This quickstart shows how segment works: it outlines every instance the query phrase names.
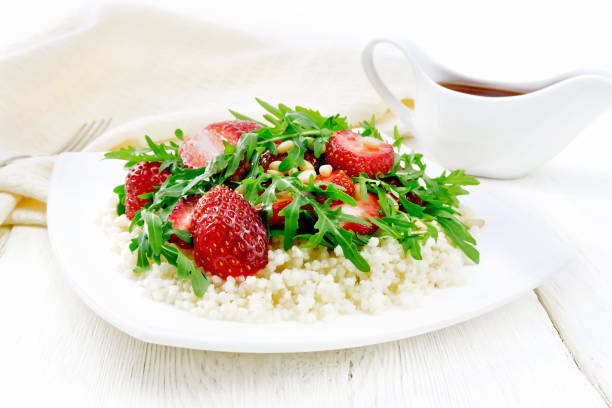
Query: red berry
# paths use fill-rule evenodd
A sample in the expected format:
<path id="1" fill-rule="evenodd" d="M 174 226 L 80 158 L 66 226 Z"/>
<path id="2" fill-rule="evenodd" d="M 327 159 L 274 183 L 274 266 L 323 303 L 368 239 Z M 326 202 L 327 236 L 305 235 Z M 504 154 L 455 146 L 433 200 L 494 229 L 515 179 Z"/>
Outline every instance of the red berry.
<path id="1" fill-rule="evenodd" d="M 423 204 L 423 200 L 420 198 L 421 197 L 412 191 L 411 191 L 406 194 L 406 196 L 407 200 L 417 205 L 422 206 Z"/>
<path id="2" fill-rule="evenodd" d="M 243 180 L 251 168 L 251 163 L 247 161 L 246 160 L 246 153 L 245 151 L 244 159 L 241 161 L 239 166 L 234 173 L 230 178 L 230 180 L 235 181 L 239 181 Z"/>
<path id="3" fill-rule="evenodd" d="M 394 163 L 394 153 L 392 145 L 382 142 L 368 143 L 363 136 L 349 130 L 343 130 L 333 134 L 326 148 L 325 158 L 327 162 L 335 168 L 345 170 L 349 176 L 355 177 L 362 173 L 366 173 L 370 178 L 375 177 L 377 173 L 385 174 L 392 170 Z"/>
<path id="4" fill-rule="evenodd" d="M 279 212 L 289 205 L 292 201 L 292 197 L 285 197 L 287 198 L 282 198 L 275 202 L 272 206 L 272 215 L 268 219 L 268 223 L 269 227 L 284 226 L 285 217 L 279 215 Z M 309 211 L 312 217 L 315 218 L 316 215 L 314 209 L 310 204 L 302 206 L 302 209 Z M 299 226 L 303 228 L 306 224 L 306 220 L 302 213 L 299 220 Z"/>
<path id="5" fill-rule="evenodd" d="M 225 186 L 221 185 L 213 188 L 198 201 L 194 214 L 192 231 L 194 247 L 194 257 L 197 265 L 204 270 L 221 277 L 253 275 L 268 264 L 268 255 L 267 232 L 261 219 L 254 208 L 237 193 Z"/>
<path id="6" fill-rule="evenodd" d="M 327 177 L 319 176 L 315 179 L 315 183 L 318 182 L 328 182 L 343 187 L 345 193 L 352 196 L 355 191 L 355 186 L 352 180 L 344 171 L 340 170 L 335 170 Z M 320 196 L 315 199 L 320 203 L 324 203 L 328 198 Z M 334 200 L 331 204 L 337 204 L 341 203 L 341 200 Z M 322 189 L 326 189 L 328 186 L 321 186 Z"/>
<path id="7" fill-rule="evenodd" d="M 423 205 L 423 201 L 420 197 L 419 195 L 412 191 L 409 191 L 405 196 L 407 200 L 417 205 L 421 206 Z M 394 176 L 395 177 L 387 178 L 386 178 L 382 180 L 389 184 L 397 187 L 401 187 L 403 185 L 402 184 L 398 178 Z"/>
<path id="8" fill-rule="evenodd" d="M 133 219 L 136 212 L 142 208 L 150 200 L 137 198 L 143 194 L 150 193 L 155 191 L 155 186 L 161 186 L 166 179 L 170 175 L 170 171 L 167 169 L 160 173 L 159 170 L 161 162 L 139 162 L 130 169 L 126 177 L 125 186 L 125 211 L 126 215 L 129 219 Z"/>
<path id="9" fill-rule="evenodd" d="M 380 217 L 380 207 L 377 196 L 375 194 L 368 192 L 367 196 L 365 201 L 362 201 L 360 196 L 355 197 L 358 205 L 354 206 L 344 203 L 330 207 L 333 209 L 341 208 L 341 212 L 346 214 L 356 216 L 368 221 L 370 221 L 363 215 L 366 214 L 371 217 Z M 353 231 L 359 234 L 371 234 L 376 231 L 378 227 L 375 225 L 366 225 L 349 222 L 340 222 L 340 226 L 345 229 Z"/>
<path id="10" fill-rule="evenodd" d="M 197 203 L 201 197 L 201 195 L 191 195 L 193 196 L 183 197 L 177 202 L 167 220 L 171 222 L 173 228 L 184 230 L 191 231 L 193 224 L 193 216 L 195 209 Z M 170 241 L 173 242 L 179 246 L 185 248 L 189 248 L 190 246 L 175 235 L 171 235 Z"/>
<path id="11" fill-rule="evenodd" d="M 261 126 L 255 122 L 244 120 L 231 120 L 211 124 L 206 127 L 209 130 L 219 135 L 224 140 L 233 145 L 237 144 L 242 134 L 250 132 L 259 129 Z"/>
<path id="12" fill-rule="evenodd" d="M 270 227 L 285 225 L 284 224 L 285 217 L 277 214 L 286 207 L 292 202 L 292 197 L 288 197 L 279 200 L 272 204 L 272 215 L 268 219 L 268 223 Z"/>
<path id="13" fill-rule="evenodd" d="M 252 131 L 261 127 L 257 123 L 249 121 L 234 120 L 215 123 L 209 125 L 196 134 L 186 139 L 181 146 L 179 152 L 184 164 L 188 168 L 198 168 L 205 167 L 206 163 L 213 158 L 224 151 L 223 141 L 236 145 L 240 137 L 243 133 Z"/>

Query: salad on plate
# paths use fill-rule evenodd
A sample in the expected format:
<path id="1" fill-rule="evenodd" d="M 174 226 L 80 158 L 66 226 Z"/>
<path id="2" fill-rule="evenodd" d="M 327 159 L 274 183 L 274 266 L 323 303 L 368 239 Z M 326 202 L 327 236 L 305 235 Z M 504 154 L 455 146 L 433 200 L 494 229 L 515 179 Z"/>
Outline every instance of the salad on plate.
<path id="1" fill-rule="evenodd" d="M 358 130 L 340 115 L 324 116 L 320 112 L 302 107 L 274 106 L 258 99 L 265 112 L 262 122 L 230 110 L 236 119 L 211 124 L 187 138 L 179 128 L 175 132 L 176 141 L 157 144 L 145 135 L 146 147 L 126 147 L 106 154 L 105 158 L 125 161 L 127 173 L 124 184 L 118 186 L 101 219 L 118 255 L 120 270 L 133 277 L 144 295 L 208 318 L 257 322 L 288 320 L 311 321 L 356 312 L 377 313 L 392 307 L 415 307 L 429 291 L 463 282 L 463 265 L 480 262 L 474 234 L 483 221 L 473 218 L 468 208 L 461 206 L 458 197 L 468 193 L 463 186 L 477 185 L 478 181 L 460 170 L 429 176 L 421 154 L 403 152 L 397 127 L 392 140 L 388 140 L 376 129 L 374 120 L 361 122 Z"/>

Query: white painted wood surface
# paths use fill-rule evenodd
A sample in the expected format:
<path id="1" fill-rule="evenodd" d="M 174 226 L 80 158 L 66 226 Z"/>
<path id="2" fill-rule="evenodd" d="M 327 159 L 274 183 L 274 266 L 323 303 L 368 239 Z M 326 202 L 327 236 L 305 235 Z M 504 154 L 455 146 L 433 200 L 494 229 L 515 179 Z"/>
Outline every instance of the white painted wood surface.
<path id="1" fill-rule="evenodd" d="M 111 327 L 86 308 L 66 285 L 53 259 L 45 229 L 18 226 L 11 231 L 0 258 L 0 406 L 45 404 L 73 406 L 239 406 L 363 406 L 476 407 L 480 406 L 535 407 L 609 407 L 612 394 L 612 317 L 612 278 L 609 261 L 612 200 L 612 166 L 607 156 L 610 144 L 607 129 L 612 129 L 612 113 L 597 123 L 551 163 L 525 179 L 509 182 L 484 180 L 507 199 L 540 217 L 578 252 L 577 260 L 536 291 L 490 314 L 447 329 L 406 340 L 356 349 L 306 354 L 256 355 L 194 351 L 141 343 Z"/>
<path id="2" fill-rule="evenodd" d="M 326 406 L 513 407 L 609 407 L 612 391 L 611 319 L 612 311 L 609 232 L 612 227 L 612 169 L 605 146 L 610 146 L 607 129 L 612 129 L 612 113 L 580 137 L 567 151 L 533 175 L 514 182 L 487 181 L 501 196 L 538 215 L 578 252 L 577 260 L 536 291 L 498 310 L 472 321 L 423 336 L 380 345 L 339 351 L 304 354 L 256 355 L 194 351 L 141 343 L 111 327 L 86 308 L 66 285 L 53 259 L 45 229 L 19 226 L 12 230 L 0 258 L 0 406 L 47 404 L 73 406 L 263 406 Z"/>
<path id="3" fill-rule="evenodd" d="M 610 137 L 612 126 L 612 111 L 609 111 L 579 136 L 567 149 L 536 173 L 516 182 L 510 183 L 493 182 L 502 196 L 545 220 L 577 254 L 576 260 L 536 291 L 564 342 L 584 374 L 602 394 L 608 405 L 612 405 L 612 242 L 610 235 L 612 228 L 612 141 Z"/>

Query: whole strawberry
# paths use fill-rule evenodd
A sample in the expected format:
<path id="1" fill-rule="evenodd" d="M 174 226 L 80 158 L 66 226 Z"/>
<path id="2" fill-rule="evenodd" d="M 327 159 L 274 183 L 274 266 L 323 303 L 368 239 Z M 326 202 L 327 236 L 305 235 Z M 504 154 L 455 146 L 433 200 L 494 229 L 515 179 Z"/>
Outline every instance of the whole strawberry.
<path id="1" fill-rule="evenodd" d="M 224 151 L 224 147 L 223 140 L 235 146 L 241 135 L 246 132 L 250 132 L 262 127 L 253 121 L 237 120 L 221 122 L 213 123 L 207 126 L 196 134 L 186 139 L 181 146 L 179 152 L 184 164 L 188 168 L 198 168 L 205 167 L 208 161 Z"/>
<path id="2" fill-rule="evenodd" d="M 125 186 L 125 211 L 126 215 L 129 219 L 133 219 L 136 212 L 142 208 L 149 200 L 138 198 L 140 195 L 153 192 L 156 186 L 161 186 L 166 179 L 170 174 L 170 170 L 164 169 L 160 174 L 159 170 L 161 162 L 139 162 L 130 169 L 126 177 Z"/>
<path id="3" fill-rule="evenodd" d="M 345 170 L 348 175 L 352 177 L 359 176 L 360 173 L 365 173 L 368 177 L 373 178 L 379 173 L 384 175 L 393 169 L 394 161 L 394 153 L 392 145 L 371 137 L 364 137 L 356 133 L 349 130 L 343 130 L 333 134 L 326 148 L 325 158 L 327 163 L 331 165 L 336 169 Z"/>
<path id="4" fill-rule="evenodd" d="M 225 279 L 229 276 L 245 276 L 254 274 L 267 265 L 268 257 L 267 231 L 261 219 L 254 208 L 238 194 L 228 187 L 221 185 L 213 188 L 198 201 L 194 214 L 192 231 L 194 248 L 194 256 L 196 264 L 204 270 Z"/>

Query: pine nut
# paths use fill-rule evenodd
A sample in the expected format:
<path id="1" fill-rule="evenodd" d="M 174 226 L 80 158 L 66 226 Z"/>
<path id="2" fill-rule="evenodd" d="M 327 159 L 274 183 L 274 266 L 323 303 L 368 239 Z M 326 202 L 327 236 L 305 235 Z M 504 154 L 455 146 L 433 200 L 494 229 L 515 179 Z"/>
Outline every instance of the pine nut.
<path id="1" fill-rule="evenodd" d="M 314 166 L 308 161 L 306 159 L 302 165 L 299 165 L 299 168 L 304 171 L 305 170 L 314 170 Z"/>
<path id="2" fill-rule="evenodd" d="M 294 148 L 294 144 L 293 141 L 289 140 L 287 140 L 278 145 L 277 148 L 278 153 L 286 153 Z"/>
<path id="3" fill-rule="evenodd" d="M 290 176 L 298 172 L 299 170 L 296 168 L 291 168 L 288 172 L 288 173 Z"/>
<path id="4" fill-rule="evenodd" d="M 291 194 L 287 191 L 281 191 L 276 195 L 279 200 L 286 199 L 291 197 Z"/>
<path id="5" fill-rule="evenodd" d="M 309 137 L 305 138 L 305 139 L 307 142 L 307 144 L 310 149 L 314 149 L 314 139 Z"/>
<path id="6" fill-rule="evenodd" d="M 279 170 L 278 169 L 281 163 L 281 161 L 274 161 L 269 164 L 269 169 L 275 170 Z"/>
<path id="7" fill-rule="evenodd" d="M 367 136 L 369 137 L 363 137 L 363 143 L 366 147 L 371 148 L 375 148 L 379 147 L 382 143 L 383 142 L 375 138 L 371 137 Z"/>
<path id="8" fill-rule="evenodd" d="M 276 170 L 270 169 L 268 169 L 266 173 L 271 175 L 282 176 L 283 176 L 283 173 L 280 172 Z"/>
<path id="9" fill-rule="evenodd" d="M 241 184 L 236 187 L 235 191 L 237 194 L 244 195 L 246 192 L 246 186 L 245 184 Z"/>
<path id="10" fill-rule="evenodd" d="M 320 175 L 324 177 L 329 177 L 331 174 L 333 170 L 333 168 L 331 165 L 327 164 L 320 166 L 319 171 Z"/>
<path id="11" fill-rule="evenodd" d="M 305 170 L 298 175 L 298 179 L 304 184 L 309 184 L 309 181 L 311 176 L 315 177 L 316 176 L 316 172 L 313 170 Z"/>

